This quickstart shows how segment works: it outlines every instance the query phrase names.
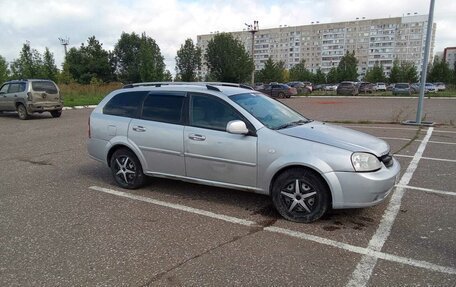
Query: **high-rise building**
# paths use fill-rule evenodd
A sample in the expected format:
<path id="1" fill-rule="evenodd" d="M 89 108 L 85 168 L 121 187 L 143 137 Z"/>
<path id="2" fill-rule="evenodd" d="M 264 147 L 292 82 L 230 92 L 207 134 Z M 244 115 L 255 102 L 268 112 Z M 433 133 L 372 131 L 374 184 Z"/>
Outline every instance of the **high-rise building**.
<path id="1" fill-rule="evenodd" d="M 443 56 L 443 60 L 448 63 L 449 68 L 451 69 L 455 69 L 456 67 L 455 62 L 456 64 L 456 47 L 448 47 L 444 49 Z"/>
<path id="2" fill-rule="evenodd" d="M 351 21 L 332 23 L 314 23 L 310 25 L 294 26 L 282 26 L 278 28 L 261 29 L 255 34 L 254 55 L 255 70 L 261 70 L 269 57 L 276 61 L 283 61 L 288 69 L 297 64 L 304 59 L 306 63 L 306 68 L 313 72 L 320 68 L 325 74 L 333 67 L 337 67 L 341 58 L 347 52 L 355 51 L 355 55 L 359 62 L 358 71 L 360 78 L 377 63 L 383 65 L 385 75 L 389 75 L 394 60 L 409 61 L 416 65 L 419 73 L 423 64 L 426 36 L 428 15 L 412 15 L 410 16 L 376 19 L 358 19 Z M 229 32 L 244 44 L 247 51 L 251 52 L 251 40 L 252 34 L 247 31 Z M 213 38 L 216 33 L 197 36 L 197 44 L 204 52 L 209 40 Z M 431 43 L 430 55 L 433 55 L 436 26 L 434 22 Z M 208 68 L 204 67 L 202 71 L 202 76 L 206 74 Z"/>

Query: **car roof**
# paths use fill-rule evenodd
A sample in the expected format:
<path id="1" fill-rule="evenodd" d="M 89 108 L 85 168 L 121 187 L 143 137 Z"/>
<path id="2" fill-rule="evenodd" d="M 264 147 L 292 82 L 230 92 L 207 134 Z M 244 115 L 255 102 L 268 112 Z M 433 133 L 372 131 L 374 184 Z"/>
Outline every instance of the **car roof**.
<path id="1" fill-rule="evenodd" d="M 125 91 L 129 90 L 140 91 L 174 91 L 201 92 L 206 91 L 204 92 L 216 93 L 220 95 L 220 93 L 229 96 L 236 94 L 244 93 L 249 92 L 256 92 L 248 86 L 240 84 L 224 83 L 210 83 L 196 82 L 192 83 L 176 82 L 150 82 L 146 83 L 139 83 L 127 85 L 118 91 Z"/>

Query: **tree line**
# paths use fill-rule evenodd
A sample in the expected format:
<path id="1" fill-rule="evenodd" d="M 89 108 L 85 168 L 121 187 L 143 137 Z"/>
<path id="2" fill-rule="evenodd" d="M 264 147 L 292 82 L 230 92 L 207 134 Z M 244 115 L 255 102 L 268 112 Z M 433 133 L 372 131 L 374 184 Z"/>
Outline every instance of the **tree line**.
<path id="1" fill-rule="evenodd" d="M 88 38 L 87 43 L 83 43 L 78 47 L 72 47 L 68 52 L 60 71 L 56 66 L 53 54 L 46 47 L 43 55 L 31 46 L 28 42 L 24 44 L 18 58 L 9 64 L 0 54 L 0 80 L 28 78 L 48 78 L 60 83 L 67 83 L 76 82 L 81 84 L 100 83 L 119 81 L 125 83 L 156 81 L 218 81 L 242 83 L 247 83 L 254 68 L 253 60 L 241 42 L 228 33 L 218 33 L 208 43 L 205 53 L 190 39 L 186 39 L 177 52 L 174 80 L 170 71 L 166 69 L 164 58 L 156 41 L 145 33 L 140 34 L 123 32 L 112 51 L 105 50 L 100 42 L 93 36 Z M 255 72 L 256 81 L 265 83 L 272 82 L 303 81 L 310 81 L 316 84 L 333 83 L 358 80 L 358 61 L 354 52 L 346 52 L 340 61 L 337 67 L 333 67 L 326 75 L 320 68 L 313 72 L 307 69 L 305 59 L 288 70 L 283 61 L 274 62 L 271 57 L 266 61 L 263 69 Z M 420 79 L 415 65 L 410 62 L 395 60 L 388 79 L 384 74 L 384 66 L 377 64 L 367 72 L 363 80 L 371 82 L 416 82 Z M 456 84 L 456 72 L 450 68 L 441 58 L 435 57 L 434 62 L 428 66 L 428 82 L 437 82 L 437 81 Z M 207 74 L 202 79 L 201 70 L 203 64 L 207 65 Z"/>

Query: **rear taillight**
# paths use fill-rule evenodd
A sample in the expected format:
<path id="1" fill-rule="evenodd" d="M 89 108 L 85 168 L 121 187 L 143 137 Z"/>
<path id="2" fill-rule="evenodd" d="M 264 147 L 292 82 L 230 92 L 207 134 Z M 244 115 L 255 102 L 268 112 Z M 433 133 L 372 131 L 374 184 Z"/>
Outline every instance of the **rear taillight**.
<path id="1" fill-rule="evenodd" d="M 91 138 L 91 134 L 90 121 L 90 116 L 88 119 L 88 138 L 90 139 Z"/>
<path id="2" fill-rule="evenodd" d="M 27 99 L 28 101 L 32 101 L 32 93 L 31 92 L 27 92 Z"/>

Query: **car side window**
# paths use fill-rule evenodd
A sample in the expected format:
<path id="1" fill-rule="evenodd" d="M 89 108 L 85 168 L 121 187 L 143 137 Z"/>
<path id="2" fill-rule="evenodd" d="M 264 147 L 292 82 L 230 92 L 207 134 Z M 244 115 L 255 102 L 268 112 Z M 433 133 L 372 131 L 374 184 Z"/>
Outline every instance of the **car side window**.
<path id="1" fill-rule="evenodd" d="M 144 99 L 148 92 L 146 91 L 139 92 L 128 92 L 120 93 L 116 95 L 104 106 L 103 111 L 104 114 L 117 116 L 130 117 L 138 117 L 140 107 Z"/>
<path id="2" fill-rule="evenodd" d="M 182 124 L 183 120 L 183 108 L 185 100 L 185 96 L 169 94 L 167 95 L 153 94 L 149 94 L 146 98 L 144 102 L 143 107 L 141 118 L 146 120 L 150 120 L 174 124 Z"/>
<path id="3" fill-rule="evenodd" d="M 9 85 L 8 93 L 14 93 L 21 92 L 24 90 L 21 90 L 21 83 L 13 83 Z"/>
<path id="4" fill-rule="evenodd" d="M 189 124 L 192 126 L 198 127 L 218 130 L 222 131 L 226 131 L 227 123 L 233 120 L 243 120 L 242 118 L 233 107 L 226 103 L 221 100 L 209 95 L 199 94 L 192 94 L 191 97 L 190 111 L 190 115 Z"/>
<path id="5" fill-rule="evenodd" d="M 9 84 L 7 84 L 3 85 L 0 89 L 0 93 L 7 93 L 8 92 Z"/>

